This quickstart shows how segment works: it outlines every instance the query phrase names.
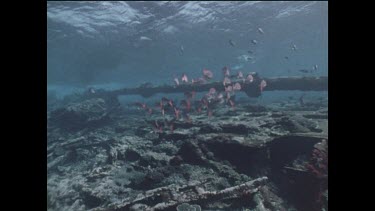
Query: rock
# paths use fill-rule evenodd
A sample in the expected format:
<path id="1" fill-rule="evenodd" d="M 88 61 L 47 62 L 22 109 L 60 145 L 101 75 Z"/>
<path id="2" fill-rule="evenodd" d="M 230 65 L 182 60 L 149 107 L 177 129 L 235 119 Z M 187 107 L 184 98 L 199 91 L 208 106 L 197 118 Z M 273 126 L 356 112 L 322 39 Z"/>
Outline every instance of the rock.
<path id="1" fill-rule="evenodd" d="M 139 153 L 131 149 L 127 149 L 129 150 L 126 150 L 125 155 L 125 160 L 130 161 L 130 162 L 139 160 L 141 157 Z"/>
<path id="2" fill-rule="evenodd" d="M 57 109 L 51 112 L 50 121 L 54 124 L 63 129 L 71 131 L 75 131 L 80 130 L 87 127 L 97 126 L 105 123 L 108 118 L 108 114 L 109 110 L 106 106 L 106 104 L 104 100 L 100 98 L 96 98 L 77 103 L 71 104 L 65 107 Z"/>
<path id="3" fill-rule="evenodd" d="M 166 133 L 160 133 L 159 135 L 159 139 L 170 140 L 176 141 L 179 140 L 184 140 L 190 138 L 190 136 L 189 131 L 184 131 L 186 132 L 180 132 L 168 133 L 170 134 Z"/>
<path id="4" fill-rule="evenodd" d="M 174 157 L 170 160 L 169 164 L 173 166 L 177 166 L 181 164 L 183 161 L 182 157 L 178 155 Z"/>
<path id="5" fill-rule="evenodd" d="M 129 208 L 130 211 L 134 211 L 145 210 L 147 207 L 148 209 L 148 206 L 144 204 L 135 204 Z"/>
<path id="6" fill-rule="evenodd" d="M 296 117 L 283 117 L 277 121 L 278 126 L 279 125 L 286 130 L 292 133 L 306 133 L 311 131 L 314 132 L 321 132 L 322 130 L 318 128 L 318 124 L 317 123 L 302 117 L 298 117 L 294 116 Z"/>
<path id="7" fill-rule="evenodd" d="M 202 133 L 218 133 L 222 131 L 222 128 L 217 125 L 209 124 L 208 125 L 204 125 L 200 128 L 199 132 Z"/>
<path id="8" fill-rule="evenodd" d="M 198 205 L 191 205 L 187 203 L 183 203 L 181 204 L 176 207 L 177 211 L 201 211 L 201 207 Z"/>
<path id="9" fill-rule="evenodd" d="M 265 112 L 269 110 L 264 106 L 260 105 L 247 105 L 243 107 L 245 108 L 244 109 L 248 112 Z"/>
<path id="10" fill-rule="evenodd" d="M 183 144 L 178 153 L 178 154 L 183 160 L 184 161 L 193 164 L 201 164 L 205 162 L 204 154 L 203 153 L 197 144 L 191 142 L 187 142 Z"/>

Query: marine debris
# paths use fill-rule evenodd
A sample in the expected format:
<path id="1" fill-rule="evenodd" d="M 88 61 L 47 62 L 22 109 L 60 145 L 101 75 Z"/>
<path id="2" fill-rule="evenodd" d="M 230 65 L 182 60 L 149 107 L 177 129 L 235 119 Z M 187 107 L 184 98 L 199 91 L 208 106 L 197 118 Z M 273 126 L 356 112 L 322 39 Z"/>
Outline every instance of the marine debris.
<path id="1" fill-rule="evenodd" d="M 323 76 L 319 77 L 288 77 L 266 78 L 260 78 L 256 73 L 250 77 L 253 77 L 254 83 L 247 83 L 240 80 L 237 81 L 242 87 L 241 91 L 245 92 L 248 96 L 253 97 L 258 97 L 262 94 L 259 89 L 259 85 L 262 80 L 266 81 L 267 87 L 262 91 L 289 90 L 312 91 L 328 91 L 328 77 Z M 106 91 L 90 95 L 94 97 L 99 97 L 105 95 L 115 96 L 122 95 L 140 95 L 144 97 L 150 97 L 158 93 L 163 93 L 167 94 L 172 93 L 183 93 L 187 91 L 205 92 L 211 88 L 214 88 L 219 91 L 225 91 L 225 89 L 220 81 L 216 81 L 208 82 L 204 79 L 198 79 L 202 82 L 198 82 L 198 80 L 194 80 L 190 83 L 186 82 L 183 84 L 178 82 L 178 78 L 175 78 L 175 85 L 165 85 L 149 87 L 127 88 L 116 90 L 110 91 Z M 187 79 L 187 75 L 186 78 L 183 75 L 183 78 Z"/>

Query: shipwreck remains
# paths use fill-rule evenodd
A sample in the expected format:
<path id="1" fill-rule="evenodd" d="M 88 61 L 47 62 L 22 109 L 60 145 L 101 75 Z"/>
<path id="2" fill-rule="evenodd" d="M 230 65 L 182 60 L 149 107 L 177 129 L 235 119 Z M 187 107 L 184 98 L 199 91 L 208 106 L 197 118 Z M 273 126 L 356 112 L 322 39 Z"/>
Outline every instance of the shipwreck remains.
<path id="1" fill-rule="evenodd" d="M 261 80 L 265 80 L 267 82 L 267 86 L 262 91 L 290 90 L 311 91 L 328 91 L 328 77 L 324 76 L 316 77 L 294 77 L 288 77 L 266 78 L 255 77 L 253 83 L 248 83 L 241 81 L 233 81 L 240 83 L 241 87 L 241 91 L 245 92 L 249 97 L 259 97 L 261 94 L 259 87 Z M 201 92 L 207 92 L 210 88 L 214 88 L 218 91 L 224 91 L 224 87 L 222 81 L 215 81 L 202 84 L 194 84 L 186 83 L 188 84 L 172 85 L 168 85 L 154 86 L 149 83 L 144 84 L 136 88 L 126 88 L 115 90 L 108 91 L 104 90 L 99 90 L 94 93 L 88 92 L 89 96 L 98 97 L 111 96 L 116 97 L 120 95 L 140 95 L 144 97 L 150 97 L 156 94 L 161 93 L 182 93 L 190 91 Z"/>

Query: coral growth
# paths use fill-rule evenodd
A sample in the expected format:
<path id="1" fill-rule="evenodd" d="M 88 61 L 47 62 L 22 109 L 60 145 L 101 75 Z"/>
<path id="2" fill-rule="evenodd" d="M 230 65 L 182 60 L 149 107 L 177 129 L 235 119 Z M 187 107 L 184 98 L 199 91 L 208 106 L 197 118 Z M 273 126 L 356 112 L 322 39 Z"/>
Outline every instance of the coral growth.
<path id="1" fill-rule="evenodd" d="M 326 178 L 328 174 L 328 144 L 326 140 L 324 139 L 323 141 L 315 145 L 312 154 L 311 158 L 309 163 L 306 164 L 305 168 L 317 178 Z"/>

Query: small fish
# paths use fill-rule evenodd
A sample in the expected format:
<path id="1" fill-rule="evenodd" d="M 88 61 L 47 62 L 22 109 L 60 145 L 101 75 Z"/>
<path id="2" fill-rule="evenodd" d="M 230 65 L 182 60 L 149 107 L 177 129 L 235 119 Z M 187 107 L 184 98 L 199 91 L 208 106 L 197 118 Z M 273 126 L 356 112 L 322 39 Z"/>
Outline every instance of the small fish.
<path id="1" fill-rule="evenodd" d="M 213 73 L 211 71 L 207 69 L 203 69 L 202 71 L 203 75 L 206 79 L 211 79 L 213 77 Z"/>
<path id="2" fill-rule="evenodd" d="M 212 115 L 212 110 L 210 109 L 207 110 L 208 117 L 211 117 Z"/>
<path id="3" fill-rule="evenodd" d="M 263 32 L 262 28 L 258 28 L 258 32 L 262 34 L 264 34 L 264 30 Z"/>
<path id="4" fill-rule="evenodd" d="M 290 58 L 287 56 L 283 57 L 288 60 Z"/>
<path id="5" fill-rule="evenodd" d="M 316 71 L 318 69 L 318 65 L 314 65 L 313 69 Z"/>
<path id="6" fill-rule="evenodd" d="M 180 50 L 181 56 L 184 52 L 184 48 L 182 44 L 180 47 Z"/>
<path id="7" fill-rule="evenodd" d="M 182 105 L 187 109 L 185 110 L 190 111 L 191 107 L 191 104 L 189 100 L 182 100 L 181 102 L 181 106 Z"/>
<path id="8" fill-rule="evenodd" d="M 297 49 L 297 47 L 294 43 L 292 46 L 292 50 L 296 51 Z"/>
<path id="9" fill-rule="evenodd" d="M 255 53 L 251 50 L 246 51 L 250 54 L 251 54 Z"/>
<path id="10" fill-rule="evenodd" d="M 175 119 L 171 119 L 170 121 L 166 120 L 165 121 L 165 125 L 168 126 L 169 126 L 171 134 L 172 133 L 173 133 L 175 128 L 174 125 L 174 123 Z"/>
<path id="11" fill-rule="evenodd" d="M 204 96 L 201 100 L 201 102 L 207 109 L 208 107 L 208 102 L 206 98 Z"/>
<path id="12" fill-rule="evenodd" d="M 186 113 L 183 114 L 183 115 L 185 122 L 190 123 L 191 123 L 191 119 L 189 115 Z"/>
<path id="13" fill-rule="evenodd" d="M 240 83 L 236 82 L 238 83 L 235 83 L 234 87 L 233 85 L 233 90 L 236 91 L 242 90 L 241 89 L 241 87 Z"/>
<path id="14" fill-rule="evenodd" d="M 207 94 L 212 95 L 214 95 L 216 93 L 216 89 L 214 88 L 210 88 L 209 93 Z"/>
<path id="15" fill-rule="evenodd" d="M 179 80 L 176 76 L 174 79 L 174 81 L 176 86 L 180 85 L 179 84 Z"/>
<path id="16" fill-rule="evenodd" d="M 182 76 L 181 81 L 185 83 L 188 83 L 188 78 L 186 74 L 184 73 Z"/>
<path id="17" fill-rule="evenodd" d="M 172 134 L 174 131 L 174 123 L 173 123 L 171 124 L 170 125 L 170 130 Z"/>
<path id="18" fill-rule="evenodd" d="M 243 74 L 240 70 L 237 74 L 237 78 L 240 79 L 244 78 L 243 77 Z"/>
<path id="19" fill-rule="evenodd" d="M 235 42 L 231 40 L 229 40 L 229 44 L 234 47 L 236 46 Z"/>
<path id="20" fill-rule="evenodd" d="M 163 116 L 165 115 L 164 105 L 162 99 L 159 104 L 159 107 Z"/>
<path id="21" fill-rule="evenodd" d="M 299 99 L 300 105 L 303 106 L 305 105 L 304 100 L 304 96 L 305 96 L 303 93 Z"/>
<path id="22" fill-rule="evenodd" d="M 170 107 L 174 108 L 174 102 L 171 100 L 169 100 L 168 103 L 170 106 Z"/>
<path id="23" fill-rule="evenodd" d="M 262 80 L 259 86 L 260 88 L 261 93 L 263 90 L 267 85 L 266 81 L 264 80 Z"/>
<path id="24" fill-rule="evenodd" d="M 153 40 L 145 36 L 141 36 L 140 39 L 142 41 L 151 41 Z"/>
<path id="25" fill-rule="evenodd" d="M 154 128 L 155 131 L 161 133 L 163 131 L 162 128 L 161 123 L 160 125 L 156 119 L 153 124 Z"/>
<path id="26" fill-rule="evenodd" d="M 217 99 L 221 100 L 222 98 L 223 100 L 223 95 L 224 94 L 220 93 L 217 95 Z"/>
<path id="27" fill-rule="evenodd" d="M 197 109 L 197 113 L 201 113 L 202 109 L 201 105 L 199 105 Z"/>
<path id="28" fill-rule="evenodd" d="M 94 88 L 89 88 L 89 92 L 92 94 L 95 94 L 96 93 Z"/>
<path id="29" fill-rule="evenodd" d="M 234 108 L 235 104 L 233 100 L 229 99 L 229 103 L 232 108 Z"/>
<path id="30" fill-rule="evenodd" d="M 252 83 L 254 79 L 252 75 L 253 74 L 248 74 L 246 78 L 246 82 L 251 83 Z"/>
<path id="31" fill-rule="evenodd" d="M 175 106 L 174 108 L 174 112 L 176 119 L 179 119 L 179 112 L 180 114 L 179 108 L 178 110 Z"/>
<path id="32" fill-rule="evenodd" d="M 229 91 L 226 90 L 226 100 L 229 100 L 231 96 Z"/>
<path id="33" fill-rule="evenodd" d="M 225 77 L 223 81 L 223 85 L 226 86 L 227 84 L 231 84 L 231 80 L 227 77 Z"/>
<path id="34" fill-rule="evenodd" d="M 258 43 L 257 40 L 253 39 L 251 42 L 255 45 Z"/>
<path id="35" fill-rule="evenodd" d="M 230 86 L 225 87 L 225 92 L 232 92 L 233 91 L 233 87 L 229 85 Z"/>
<path id="36" fill-rule="evenodd" d="M 230 71 L 228 67 L 226 66 L 222 68 L 222 70 L 225 78 L 226 77 L 230 77 Z"/>

